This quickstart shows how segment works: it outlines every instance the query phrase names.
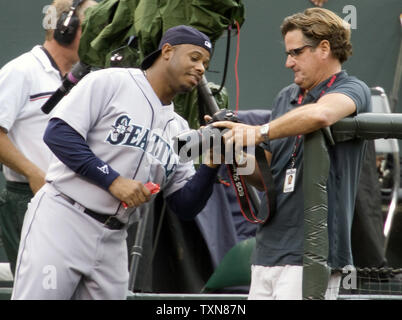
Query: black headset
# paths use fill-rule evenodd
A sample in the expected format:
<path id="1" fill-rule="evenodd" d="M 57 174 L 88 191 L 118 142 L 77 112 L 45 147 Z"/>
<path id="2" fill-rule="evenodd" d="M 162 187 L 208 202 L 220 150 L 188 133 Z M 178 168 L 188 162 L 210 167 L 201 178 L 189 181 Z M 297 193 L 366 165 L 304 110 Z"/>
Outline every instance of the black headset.
<path id="1" fill-rule="evenodd" d="M 64 45 L 68 45 L 73 42 L 78 29 L 80 25 L 80 21 L 78 15 L 77 17 L 76 11 L 78 8 L 85 0 L 74 0 L 71 7 L 69 11 L 63 12 L 57 22 L 56 28 L 54 32 L 54 38 L 59 44 Z"/>

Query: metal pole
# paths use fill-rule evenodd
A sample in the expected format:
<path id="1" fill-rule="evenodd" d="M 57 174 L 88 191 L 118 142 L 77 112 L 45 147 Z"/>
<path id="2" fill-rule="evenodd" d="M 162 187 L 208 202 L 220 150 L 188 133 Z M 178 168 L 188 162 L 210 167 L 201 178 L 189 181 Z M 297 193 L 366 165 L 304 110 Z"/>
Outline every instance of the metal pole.
<path id="1" fill-rule="evenodd" d="M 398 106 L 399 92 L 400 85 L 401 81 L 402 71 L 402 38 L 400 44 L 399 52 L 396 65 L 394 78 L 393 85 L 390 96 L 391 112 L 396 112 L 397 106 Z M 402 12 L 400 15 L 400 19 L 401 29 L 402 31 Z"/>
<path id="2" fill-rule="evenodd" d="M 385 236 L 384 251 L 386 252 L 388 246 L 393 219 L 397 210 L 398 202 L 398 197 L 400 182 L 400 159 L 399 152 L 393 152 L 393 158 L 394 172 L 393 176 L 394 182 L 393 184 L 391 203 L 390 202 L 388 213 L 385 221 L 384 228 L 384 238 Z M 394 140 L 395 144 L 398 143 Z"/>
<path id="3" fill-rule="evenodd" d="M 142 218 L 139 220 L 137 228 L 136 233 L 135 241 L 130 253 L 131 257 L 131 261 L 129 277 L 129 290 L 133 292 L 135 283 L 137 276 L 139 263 L 142 256 L 143 250 L 143 244 L 146 231 L 147 224 L 150 212 L 150 206 L 147 206 L 146 210 L 144 210 Z"/>

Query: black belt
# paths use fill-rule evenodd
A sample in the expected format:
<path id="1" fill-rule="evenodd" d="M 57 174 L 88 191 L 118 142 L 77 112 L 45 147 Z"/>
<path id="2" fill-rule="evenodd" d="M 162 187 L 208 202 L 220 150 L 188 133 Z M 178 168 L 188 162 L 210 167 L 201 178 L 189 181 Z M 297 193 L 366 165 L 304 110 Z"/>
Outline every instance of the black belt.
<path id="1" fill-rule="evenodd" d="M 7 181 L 6 182 L 6 188 L 11 191 L 18 192 L 23 192 L 32 193 L 32 191 L 28 183 L 23 182 Z"/>
<path id="2" fill-rule="evenodd" d="M 83 207 L 83 212 L 85 213 L 96 220 L 101 223 L 107 228 L 113 230 L 120 230 L 126 225 L 123 223 L 113 216 L 102 214 L 97 213 L 87 208 Z M 65 200 L 71 204 L 71 205 L 75 205 L 77 202 L 64 194 L 60 193 L 59 195 Z"/>

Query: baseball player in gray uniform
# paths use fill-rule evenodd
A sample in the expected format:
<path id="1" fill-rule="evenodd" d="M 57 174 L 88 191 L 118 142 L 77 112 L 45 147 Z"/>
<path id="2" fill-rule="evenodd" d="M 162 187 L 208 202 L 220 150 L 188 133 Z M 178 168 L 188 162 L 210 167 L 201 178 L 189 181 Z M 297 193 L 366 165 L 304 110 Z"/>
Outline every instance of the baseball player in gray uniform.
<path id="1" fill-rule="evenodd" d="M 128 262 L 126 242 L 126 229 L 143 205 L 155 196 L 143 185 L 150 181 L 159 185 L 170 208 L 182 218 L 191 219 L 202 209 L 210 196 L 218 167 L 212 164 L 202 164 L 196 173 L 191 162 L 181 163 L 173 148 L 172 137 L 189 128 L 187 122 L 174 112 L 172 100 L 177 93 L 191 91 L 199 82 L 210 60 L 211 42 L 206 35 L 189 26 L 177 26 L 166 31 L 157 50 L 145 58 L 140 69 L 112 68 L 93 72 L 82 79 L 60 103 L 54 111 L 43 139 L 55 155 L 46 176 L 47 183 L 42 187 L 29 204 L 24 222 L 18 256 L 16 276 L 12 299 L 125 299 L 128 288 Z"/>

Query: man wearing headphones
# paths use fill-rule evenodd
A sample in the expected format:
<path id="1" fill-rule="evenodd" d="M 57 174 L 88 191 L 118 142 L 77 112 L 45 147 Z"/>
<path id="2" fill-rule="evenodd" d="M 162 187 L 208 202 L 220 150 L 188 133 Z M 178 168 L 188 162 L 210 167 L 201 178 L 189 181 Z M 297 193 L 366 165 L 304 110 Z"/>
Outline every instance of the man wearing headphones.
<path id="1" fill-rule="evenodd" d="M 0 71 L 0 161 L 3 165 L 3 170 L 6 181 L 6 187 L 0 195 L 0 224 L 4 245 L 10 264 L 11 271 L 14 275 L 21 230 L 24 216 L 29 201 L 45 182 L 44 177 L 51 158 L 51 152 L 43 141 L 43 135 L 50 116 L 41 111 L 41 107 L 52 94 L 62 83 L 63 78 L 79 59 L 78 50 L 81 33 L 81 23 L 84 18 L 84 12 L 88 7 L 98 4 L 92 0 L 54 0 L 50 12 L 57 12 L 57 25 L 55 30 L 51 29 L 46 30 L 46 36 L 43 46 L 37 45 L 29 52 L 25 53 L 6 64 Z"/>

